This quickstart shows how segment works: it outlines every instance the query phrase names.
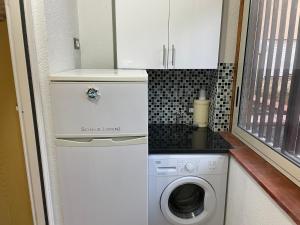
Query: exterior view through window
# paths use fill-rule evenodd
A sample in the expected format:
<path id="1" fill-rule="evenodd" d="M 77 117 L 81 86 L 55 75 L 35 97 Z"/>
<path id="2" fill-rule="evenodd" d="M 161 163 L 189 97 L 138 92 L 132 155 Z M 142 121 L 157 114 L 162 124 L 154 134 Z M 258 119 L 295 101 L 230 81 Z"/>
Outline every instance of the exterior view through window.
<path id="1" fill-rule="evenodd" d="M 252 0 L 250 8 L 243 76 L 238 126 L 244 130 L 257 138 L 295 163 L 300 165 L 300 72 L 300 62 L 299 29 L 300 0 Z"/>

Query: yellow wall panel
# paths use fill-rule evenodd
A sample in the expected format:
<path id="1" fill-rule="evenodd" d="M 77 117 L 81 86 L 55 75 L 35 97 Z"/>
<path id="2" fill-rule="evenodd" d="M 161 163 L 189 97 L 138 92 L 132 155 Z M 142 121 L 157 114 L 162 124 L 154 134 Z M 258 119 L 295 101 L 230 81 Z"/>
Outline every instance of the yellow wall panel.
<path id="1" fill-rule="evenodd" d="M 26 175 L 24 157 L 21 139 L 20 126 L 18 116 L 16 109 L 17 104 L 10 55 L 9 43 L 8 38 L 7 25 L 5 21 L 1 21 L 0 24 L 0 225 L 33 225 L 27 179 Z"/>

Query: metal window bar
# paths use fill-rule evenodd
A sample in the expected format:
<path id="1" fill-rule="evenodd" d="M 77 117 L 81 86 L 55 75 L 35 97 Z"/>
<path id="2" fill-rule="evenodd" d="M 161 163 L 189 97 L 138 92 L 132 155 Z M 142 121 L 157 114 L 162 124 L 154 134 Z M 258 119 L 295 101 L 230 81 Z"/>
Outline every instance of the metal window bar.
<path id="1" fill-rule="evenodd" d="M 250 76 L 249 93 L 247 97 L 248 105 L 246 112 L 246 129 L 249 130 L 252 128 L 252 123 L 253 109 L 254 111 L 253 104 L 254 92 L 256 80 L 257 70 L 257 63 L 259 59 L 260 38 L 261 34 L 262 20 L 260 19 L 259 19 L 257 25 L 256 35 L 255 39 L 254 52 L 251 70 L 250 74 L 247 76 Z M 261 0 L 259 1 L 258 18 L 261 18 L 263 17 L 264 6 L 264 2 L 265 1 Z"/>
<path id="2" fill-rule="evenodd" d="M 281 0 L 281 6 L 280 25 L 278 35 L 277 47 L 276 52 L 274 68 L 274 72 L 272 82 L 272 87 L 270 100 L 268 118 L 266 136 L 266 142 L 273 142 L 274 138 L 273 134 L 274 130 L 273 128 L 274 126 L 274 117 L 276 110 L 276 103 L 278 87 L 279 79 L 280 67 L 283 49 L 284 39 L 285 28 L 286 24 L 286 20 L 288 5 L 288 1 L 284 0 Z"/>
<path id="3" fill-rule="evenodd" d="M 279 0 L 274 0 L 273 3 L 272 16 L 271 20 L 272 20 L 270 35 L 269 41 L 268 44 L 268 53 L 266 65 L 266 71 L 265 75 L 263 92 L 262 101 L 261 113 L 260 117 L 259 136 L 265 138 L 266 136 L 266 126 L 270 125 L 266 122 L 267 109 L 268 110 L 269 109 L 270 97 L 270 87 L 271 75 L 273 71 L 273 61 L 274 57 L 275 49 L 276 31 L 279 11 Z"/>
<path id="4" fill-rule="evenodd" d="M 292 0 L 291 6 L 291 10 L 289 23 L 288 36 L 286 48 L 285 53 L 284 65 L 282 77 L 280 93 L 279 102 L 277 113 L 276 125 L 274 138 L 273 147 L 277 148 L 281 148 L 283 130 L 285 121 L 283 121 L 283 115 L 285 111 L 286 100 L 287 92 L 290 67 L 293 47 L 293 41 L 295 33 L 295 27 L 297 16 L 298 0 Z"/>
<path id="5" fill-rule="evenodd" d="M 298 35 L 297 41 L 295 55 L 295 60 L 291 85 L 289 97 L 289 101 L 288 105 L 289 105 L 287 113 L 286 124 L 284 132 L 284 141 L 282 149 L 290 154 L 297 156 L 295 157 L 300 157 L 300 129 L 299 125 L 300 121 L 300 103 L 299 99 L 300 93 L 300 41 Z M 298 34 L 300 30 L 300 23 L 298 23 Z"/>
<path id="6" fill-rule="evenodd" d="M 247 75 L 243 77 L 243 86 L 241 94 L 242 98 L 240 99 L 246 99 L 246 96 L 250 95 L 249 94 L 249 88 L 247 88 L 250 81 L 250 75 L 251 71 L 254 52 L 255 37 L 255 35 L 253 39 L 251 34 L 247 36 L 246 54 L 244 62 L 244 74 L 248 74 Z M 258 0 L 256 1 L 251 1 L 251 7 L 249 20 L 249 24 L 248 31 L 250 34 L 257 29 L 258 17 L 259 12 L 258 11 L 259 2 Z M 245 115 L 248 110 L 248 105 L 242 104 L 240 106 L 241 117 L 239 117 L 239 124 L 240 126 L 247 129 L 248 127 L 246 128 L 246 119 Z"/>
<path id="7" fill-rule="evenodd" d="M 262 35 L 259 39 L 261 40 L 261 52 L 259 55 L 256 86 L 255 94 L 254 111 L 253 119 L 252 132 L 254 134 L 258 133 L 258 128 L 261 121 L 260 115 L 261 111 L 261 94 L 263 82 L 263 78 L 265 70 L 265 63 L 267 51 L 267 44 L 269 33 L 270 18 L 271 12 L 272 0 L 265 0 L 265 6 L 264 19 L 263 17 L 264 23 L 262 30 L 263 30 Z"/>

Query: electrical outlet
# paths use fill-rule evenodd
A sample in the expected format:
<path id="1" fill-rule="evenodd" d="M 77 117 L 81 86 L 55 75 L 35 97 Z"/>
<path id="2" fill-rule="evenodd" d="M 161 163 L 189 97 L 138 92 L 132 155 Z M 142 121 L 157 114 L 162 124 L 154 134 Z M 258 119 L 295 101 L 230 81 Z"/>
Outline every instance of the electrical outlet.
<path id="1" fill-rule="evenodd" d="M 80 48 L 80 40 L 77 38 L 73 38 L 74 45 L 74 49 L 77 50 L 81 49 Z"/>
<path id="2" fill-rule="evenodd" d="M 186 112 L 188 115 L 192 115 L 194 111 L 194 109 L 192 104 L 189 104 L 187 107 Z"/>

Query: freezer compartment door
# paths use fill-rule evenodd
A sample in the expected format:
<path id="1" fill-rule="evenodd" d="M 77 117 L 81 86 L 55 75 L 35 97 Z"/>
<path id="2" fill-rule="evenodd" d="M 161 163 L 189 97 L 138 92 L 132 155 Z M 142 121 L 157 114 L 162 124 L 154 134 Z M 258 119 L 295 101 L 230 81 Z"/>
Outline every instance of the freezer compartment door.
<path id="1" fill-rule="evenodd" d="M 64 225 L 81 225 L 85 224 L 92 225 L 147 225 L 147 212 L 148 206 L 147 199 L 148 195 L 147 190 L 148 185 L 147 180 L 147 162 L 148 148 L 145 138 L 144 143 L 140 140 L 132 145 L 125 142 L 109 146 L 104 146 L 99 141 L 100 146 L 96 146 L 94 142 L 89 145 L 87 141 L 81 146 L 71 141 L 59 142 L 57 148 L 58 171 L 59 177 L 59 188 L 64 221 Z M 115 144 L 118 140 L 114 140 Z"/>
<path id="2" fill-rule="evenodd" d="M 56 137 L 60 138 L 75 137 L 92 137 L 125 136 L 130 136 L 147 135 L 148 113 L 147 83 L 145 82 L 60 82 L 51 82 L 51 101 L 53 114 L 53 118 Z"/>

